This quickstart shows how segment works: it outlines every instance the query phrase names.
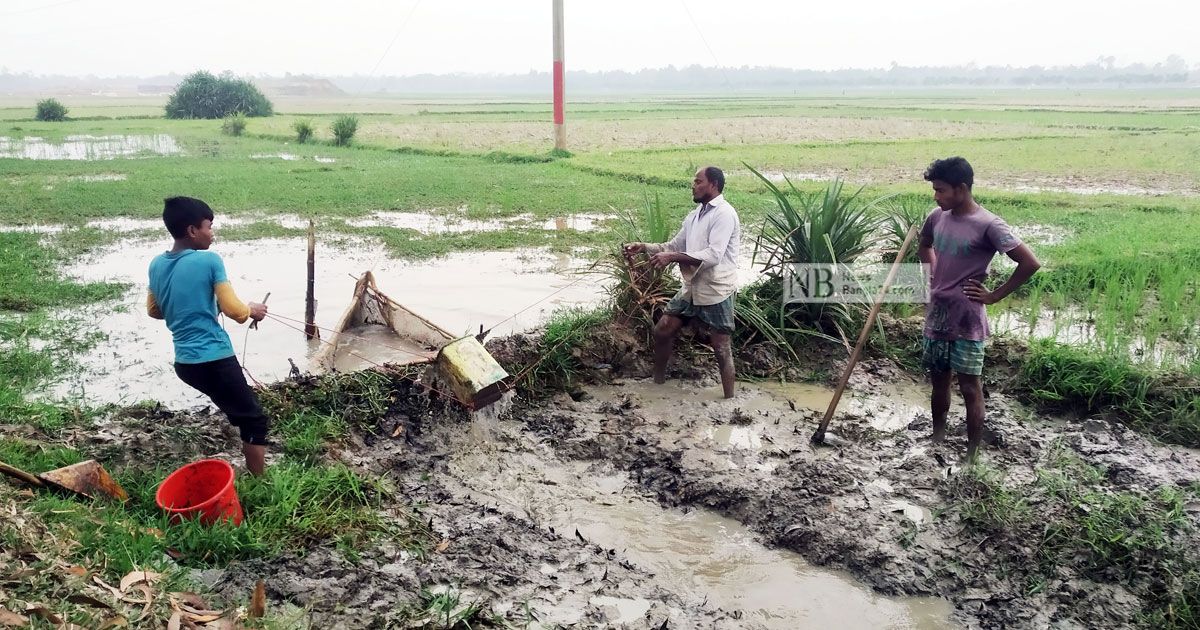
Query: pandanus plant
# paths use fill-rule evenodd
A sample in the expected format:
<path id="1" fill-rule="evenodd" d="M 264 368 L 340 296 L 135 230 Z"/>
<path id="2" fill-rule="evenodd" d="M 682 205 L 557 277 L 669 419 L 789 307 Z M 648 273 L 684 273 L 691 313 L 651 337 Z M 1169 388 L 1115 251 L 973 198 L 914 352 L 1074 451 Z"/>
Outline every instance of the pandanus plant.
<path id="1" fill-rule="evenodd" d="M 850 264 L 870 248 L 873 233 L 881 226 L 876 207 L 886 199 L 866 200 L 861 189 L 847 194 L 841 179 L 834 179 L 823 191 L 810 193 L 797 189 L 790 179 L 784 178 L 788 188 L 786 192 L 757 170 L 747 164 L 747 168 L 762 181 L 773 197 L 777 208 L 767 213 L 754 248 L 754 264 L 760 267 L 766 280 L 754 288 L 759 298 L 777 299 L 777 310 L 770 316 L 775 329 L 790 333 L 805 332 L 819 334 L 831 327 L 840 333 L 851 323 L 859 309 L 857 304 L 800 302 L 783 304 L 783 283 L 787 281 L 794 264 Z"/>

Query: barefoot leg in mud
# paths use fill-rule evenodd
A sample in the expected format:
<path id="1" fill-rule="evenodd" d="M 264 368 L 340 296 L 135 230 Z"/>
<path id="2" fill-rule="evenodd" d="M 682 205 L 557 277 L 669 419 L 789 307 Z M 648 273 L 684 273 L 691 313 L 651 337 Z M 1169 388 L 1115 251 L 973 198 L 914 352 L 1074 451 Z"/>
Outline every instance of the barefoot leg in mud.
<path id="1" fill-rule="evenodd" d="M 668 314 L 662 316 L 656 324 L 654 330 L 654 382 L 660 384 L 665 382 L 667 366 L 673 352 L 674 342 L 684 322 L 680 317 Z"/>
<path id="2" fill-rule="evenodd" d="M 713 332 L 710 337 L 710 344 L 714 351 L 720 374 L 725 399 L 734 397 L 735 372 L 731 349 L 731 335 Z"/>
<path id="3" fill-rule="evenodd" d="M 951 400 L 951 388 L 953 372 L 949 371 L 931 372 L 932 387 L 931 406 L 933 425 L 932 441 L 936 443 L 943 441 L 946 431 L 946 422 Z"/>
<path id="4" fill-rule="evenodd" d="M 984 420 L 984 399 L 982 391 L 981 376 L 958 373 L 958 378 L 960 390 L 963 396 L 966 409 L 968 444 L 966 459 L 966 463 L 974 463 L 982 437 Z"/>
<path id="5" fill-rule="evenodd" d="M 247 470 L 255 476 L 262 476 L 265 471 L 265 459 L 266 449 L 265 445 L 255 445 L 243 442 L 243 452 L 245 459 Z"/>

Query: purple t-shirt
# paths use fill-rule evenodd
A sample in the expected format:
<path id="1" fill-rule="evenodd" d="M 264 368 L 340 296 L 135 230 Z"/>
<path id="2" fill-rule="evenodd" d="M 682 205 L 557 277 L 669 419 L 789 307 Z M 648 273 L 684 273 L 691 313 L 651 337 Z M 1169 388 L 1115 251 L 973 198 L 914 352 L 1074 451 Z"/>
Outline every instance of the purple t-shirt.
<path id="1" fill-rule="evenodd" d="M 1022 244 L 1004 220 L 981 207 L 976 212 L 963 216 L 956 216 L 952 212 L 936 208 L 928 216 L 921 231 L 921 244 L 932 244 L 935 254 L 935 263 L 932 269 L 930 300 L 927 305 L 924 336 L 939 340 L 985 340 L 989 334 L 985 305 L 970 300 L 962 290 L 968 280 L 975 279 L 984 282 L 991 262 L 996 253 L 1006 253 Z"/>

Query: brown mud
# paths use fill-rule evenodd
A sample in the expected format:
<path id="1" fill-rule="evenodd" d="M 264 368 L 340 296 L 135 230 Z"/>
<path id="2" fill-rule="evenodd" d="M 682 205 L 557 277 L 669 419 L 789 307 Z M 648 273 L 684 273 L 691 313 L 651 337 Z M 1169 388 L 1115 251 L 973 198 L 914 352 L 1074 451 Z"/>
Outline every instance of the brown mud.
<path id="1" fill-rule="evenodd" d="M 537 401 L 523 401 L 514 413 L 561 458 L 602 463 L 623 471 L 665 506 L 712 509 L 743 524 L 768 546 L 795 551 L 814 564 L 844 569 L 882 594 L 943 597 L 954 603 L 954 621 L 970 627 L 1126 627 L 1139 624 L 1171 579 L 1144 565 L 1122 580 L 1115 570 L 1091 571 L 1084 556 L 1059 563 L 1048 578 L 1038 572 L 1040 529 L 1071 517 L 1038 486 L 1041 472 L 1055 472 L 1065 457 L 1102 471 L 1100 495 L 1151 496 L 1165 489 L 1200 488 L 1200 453 L 1183 447 L 1156 444 L 1119 423 L 1096 417 L 1061 418 L 1042 414 L 1005 393 L 1006 367 L 1001 360 L 990 380 L 982 470 L 996 471 L 1005 486 L 1042 513 L 1025 525 L 991 530 L 971 525 L 964 507 L 974 480 L 958 463 L 965 449 L 964 411 L 956 397 L 950 413 L 950 436 L 944 444 L 929 443 L 928 386 L 886 358 L 873 358 L 858 366 L 831 428 L 830 447 L 814 447 L 809 439 L 833 391 L 825 384 L 739 384 L 735 399 L 722 400 L 712 361 L 698 353 L 698 367 L 683 366 L 664 386 L 648 382 L 645 355 L 624 364 L 619 357 L 635 352 L 636 340 L 607 337 L 577 352 L 593 384 Z M 1166 543 L 1194 549 L 1199 540 L 1200 502 L 1191 500 L 1184 533 Z M 744 372 L 778 369 L 743 352 L 739 366 Z M 529 341 L 514 337 L 501 341 L 496 353 L 527 351 Z M 841 351 L 830 351 L 821 363 L 837 372 L 845 362 Z"/>

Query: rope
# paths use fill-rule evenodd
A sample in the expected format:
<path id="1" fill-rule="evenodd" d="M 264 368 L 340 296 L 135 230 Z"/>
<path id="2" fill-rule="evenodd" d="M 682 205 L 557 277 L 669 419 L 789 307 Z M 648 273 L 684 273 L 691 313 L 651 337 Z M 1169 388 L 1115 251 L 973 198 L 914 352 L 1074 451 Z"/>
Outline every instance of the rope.
<path id="1" fill-rule="evenodd" d="M 394 346 L 347 332 L 323 327 L 313 324 L 313 327 L 319 330 L 333 333 L 339 336 L 346 336 L 365 341 L 369 341 L 375 345 L 381 346 L 399 352 L 422 358 L 428 358 L 427 355 L 407 349 Z M 304 320 L 268 313 L 268 317 L 284 323 L 285 321 L 307 325 Z"/>
<path id="2" fill-rule="evenodd" d="M 494 324 L 481 334 L 485 335 L 500 325 L 511 320 L 541 303 L 582 281 L 586 278 L 581 277 L 556 290 L 504 319 Z M 594 268 L 603 258 L 594 259 L 588 266 L 589 269 Z"/>

